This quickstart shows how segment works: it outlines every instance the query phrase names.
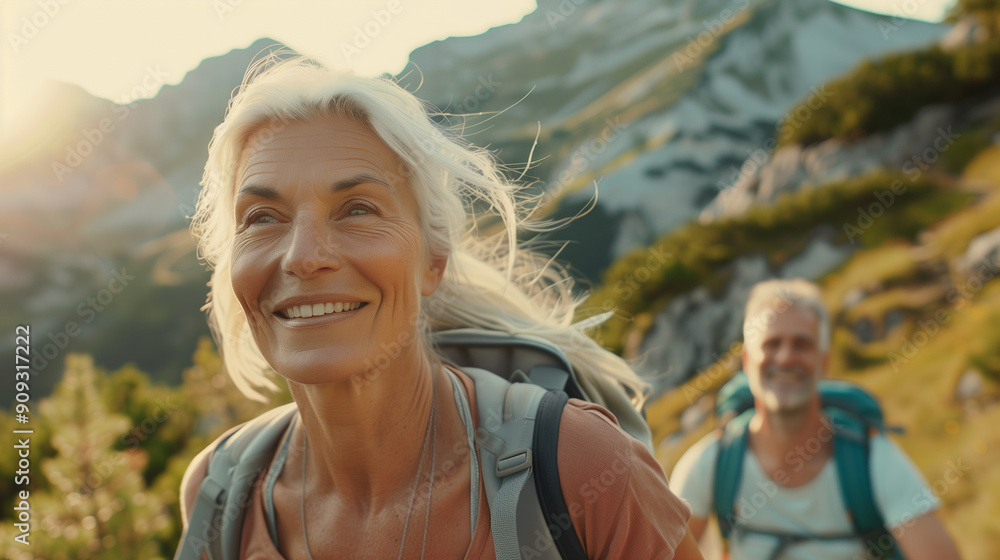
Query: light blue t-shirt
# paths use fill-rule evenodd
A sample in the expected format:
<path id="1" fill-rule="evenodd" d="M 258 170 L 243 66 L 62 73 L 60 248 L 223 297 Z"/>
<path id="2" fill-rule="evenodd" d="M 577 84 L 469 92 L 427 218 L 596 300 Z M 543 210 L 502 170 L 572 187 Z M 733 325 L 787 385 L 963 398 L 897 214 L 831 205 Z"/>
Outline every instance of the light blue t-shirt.
<path id="1" fill-rule="evenodd" d="M 825 535 L 853 533 L 853 529 L 842 498 L 835 460 L 829 459 L 814 479 L 801 486 L 790 488 L 779 486 L 764 472 L 752 450 L 747 450 L 736 502 L 740 516 L 750 528 L 783 533 Z M 913 463 L 895 443 L 882 434 L 871 438 L 870 466 L 874 498 L 889 528 L 903 531 L 912 520 L 940 507 L 940 501 Z M 707 518 L 712 512 L 713 479 L 718 451 L 718 436 L 713 433 L 705 437 L 688 450 L 675 467 L 669 481 L 670 489 L 690 504 L 695 517 Z M 828 541 L 809 541 L 790 545 L 779 558 L 810 560 L 843 560 L 866 557 L 861 541 L 857 538 Z M 774 537 L 749 533 L 730 539 L 729 550 L 733 560 L 768 559 L 778 543 Z"/>

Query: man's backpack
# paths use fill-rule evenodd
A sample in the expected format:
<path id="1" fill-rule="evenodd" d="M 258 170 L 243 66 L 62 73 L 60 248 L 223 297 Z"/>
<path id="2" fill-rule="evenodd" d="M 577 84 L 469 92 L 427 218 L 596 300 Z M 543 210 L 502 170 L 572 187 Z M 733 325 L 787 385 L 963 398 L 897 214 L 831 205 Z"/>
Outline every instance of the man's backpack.
<path id="1" fill-rule="evenodd" d="M 833 426 L 834 456 L 843 500 L 854 528 L 854 533 L 839 535 L 780 534 L 753 528 L 742 523 L 735 507 L 748 440 L 748 428 L 754 413 L 754 400 L 745 373 L 739 372 L 719 390 L 716 400 L 716 414 L 722 429 L 714 479 L 713 504 L 723 538 L 727 540 L 736 532 L 763 534 L 775 537 L 777 544 L 770 557 L 775 560 L 788 545 L 811 540 L 839 540 L 853 538 L 860 539 L 865 550 L 881 551 L 881 559 L 899 559 L 904 558 L 887 529 L 873 495 L 869 462 L 869 436 L 887 431 L 880 405 L 873 396 L 858 385 L 842 380 L 824 379 L 819 382 L 822 410 Z"/>
<path id="2" fill-rule="evenodd" d="M 588 398 L 577 381 L 569 361 L 559 349 L 543 339 L 476 329 L 460 329 L 435 333 L 433 338 L 442 356 L 463 370 L 475 383 L 479 430 L 470 444 L 481 455 L 482 477 L 490 509 L 491 527 L 498 560 L 520 560 L 523 547 L 533 559 L 586 559 L 561 491 L 557 462 L 557 443 L 562 410 L 570 397 L 601 401 L 600 395 Z M 242 425 L 219 443 L 214 452 L 174 560 L 199 560 L 205 550 L 211 560 L 236 559 L 239 554 L 243 522 L 256 482 L 266 471 L 276 451 L 280 439 L 297 412 L 294 402 L 277 408 Z M 638 410 L 611 411 L 635 416 L 625 425 L 645 425 Z M 631 434 L 649 446 L 649 430 Z M 604 402 L 621 402 L 621 395 L 606 395 Z M 459 410 L 467 418 L 469 410 Z"/>

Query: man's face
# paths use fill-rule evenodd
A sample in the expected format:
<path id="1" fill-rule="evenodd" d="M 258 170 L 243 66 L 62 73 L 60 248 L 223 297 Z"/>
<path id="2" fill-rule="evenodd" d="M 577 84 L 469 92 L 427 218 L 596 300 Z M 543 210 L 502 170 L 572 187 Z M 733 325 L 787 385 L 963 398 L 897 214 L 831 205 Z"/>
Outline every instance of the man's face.
<path id="1" fill-rule="evenodd" d="M 819 350 L 819 324 L 817 316 L 810 310 L 783 304 L 781 312 L 766 311 L 750 319 L 752 327 L 747 334 L 742 353 L 743 364 L 752 392 L 768 411 L 780 413 L 796 412 L 805 409 L 817 393 L 817 381 L 824 375 L 828 356 Z"/>

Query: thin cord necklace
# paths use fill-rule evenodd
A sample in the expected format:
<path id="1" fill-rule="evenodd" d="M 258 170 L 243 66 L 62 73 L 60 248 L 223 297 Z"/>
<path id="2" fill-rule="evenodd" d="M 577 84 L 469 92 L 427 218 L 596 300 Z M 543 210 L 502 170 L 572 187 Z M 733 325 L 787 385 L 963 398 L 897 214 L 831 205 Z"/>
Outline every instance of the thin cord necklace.
<path id="1" fill-rule="evenodd" d="M 402 558 L 409 522 L 412 512 L 422 470 L 428 438 L 432 440 L 432 453 L 431 472 L 425 516 L 424 531 L 420 558 L 423 560 L 429 521 L 429 515 L 432 498 L 434 479 L 434 471 L 436 464 L 436 435 L 437 431 L 436 396 L 432 385 L 432 407 L 418 463 L 418 468 L 414 483 L 407 514 L 404 523 L 403 533 L 397 560 Z M 307 462 L 308 440 L 303 429 L 303 455 L 302 482 L 300 506 L 300 513 L 302 521 L 304 542 L 309 560 L 313 560 L 307 534 L 305 510 L 306 468 Z"/>

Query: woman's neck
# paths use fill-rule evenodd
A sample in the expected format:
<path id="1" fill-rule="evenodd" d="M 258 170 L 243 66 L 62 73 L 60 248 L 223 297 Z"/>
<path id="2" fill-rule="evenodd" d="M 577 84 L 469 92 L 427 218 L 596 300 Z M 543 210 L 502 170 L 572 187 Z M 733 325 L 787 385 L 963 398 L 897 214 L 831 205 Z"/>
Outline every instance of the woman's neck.
<path id="1" fill-rule="evenodd" d="M 464 429 L 451 398 L 451 385 L 444 369 L 437 360 L 431 360 L 416 346 L 412 352 L 401 354 L 388 366 L 363 377 L 333 383 L 307 385 L 289 382 L 290 391 L 298 406 L 305 434 L 292 434 L 297 438 L 308 437 L 307 486 L 310 494 L 335 494 L 347 505 L 363 511 L 382 508 L 410 498 L 425 443 L 430 447 L 428 432 L 437 433 L 437 448 L 465 439 Z M 436 431 L 430 426 L 431 410 L 436 399 Z M 430 459 L 425 459 L 421 479 L 430 476 Z"/>

